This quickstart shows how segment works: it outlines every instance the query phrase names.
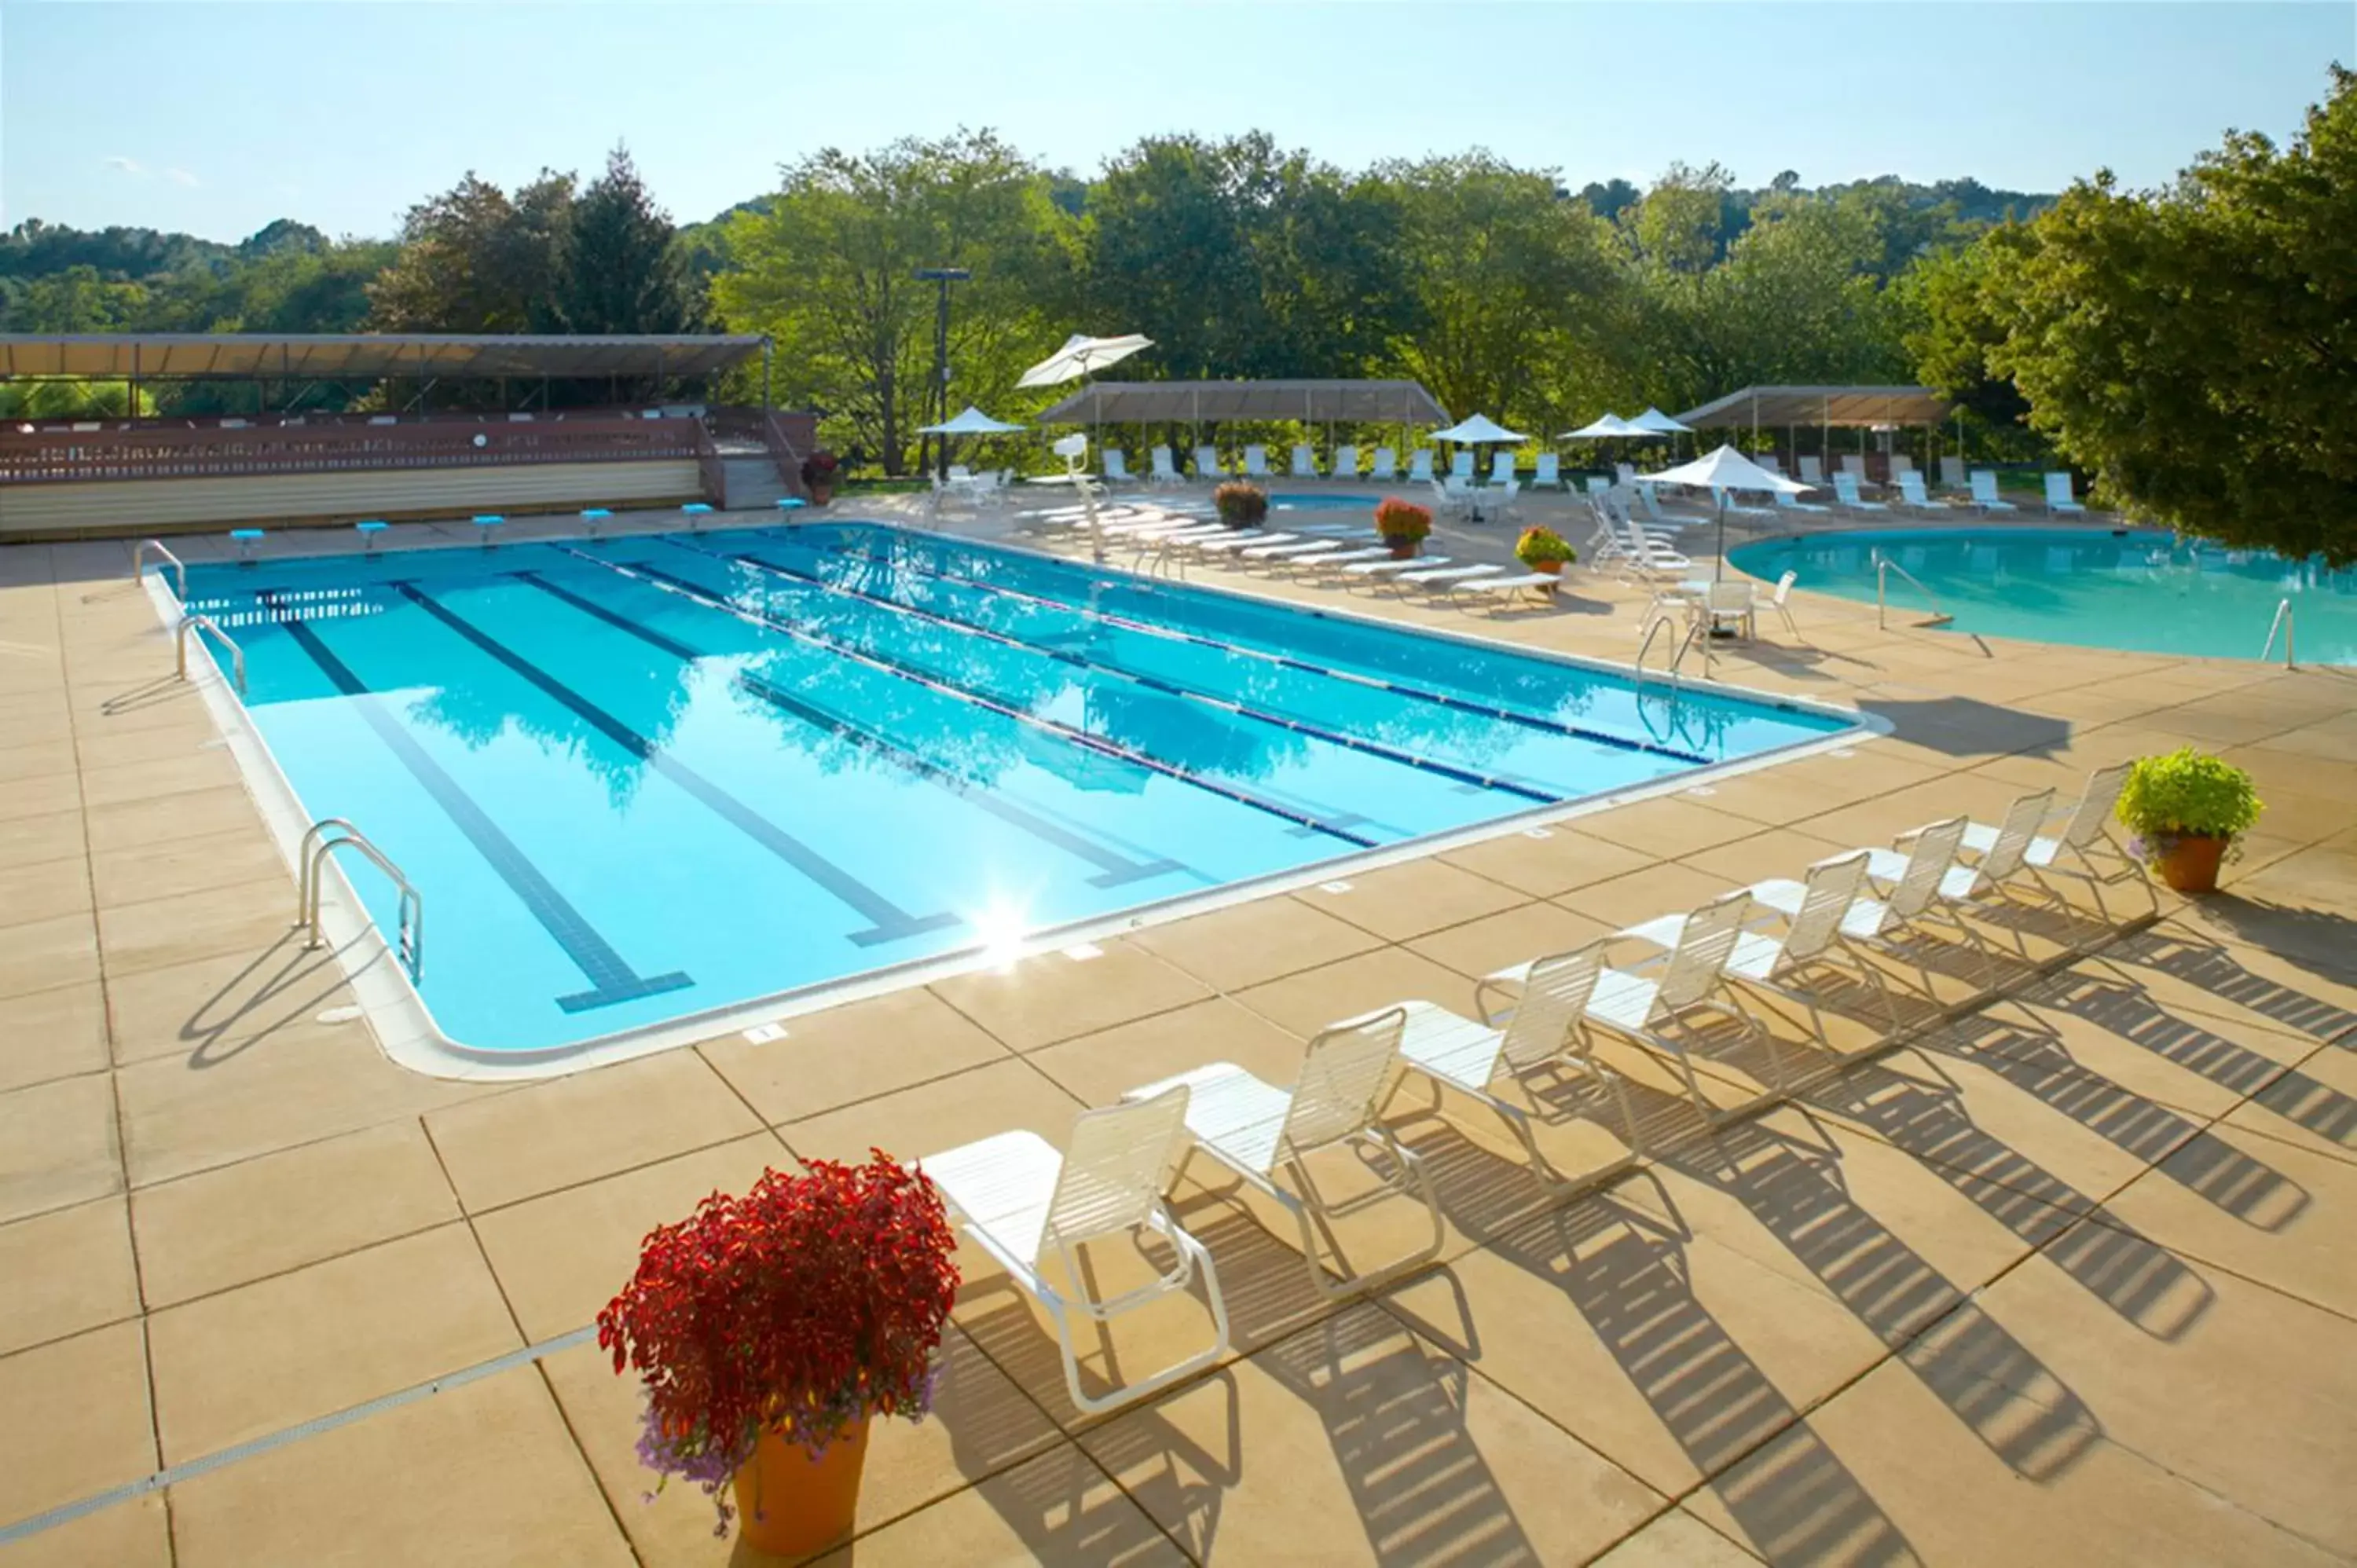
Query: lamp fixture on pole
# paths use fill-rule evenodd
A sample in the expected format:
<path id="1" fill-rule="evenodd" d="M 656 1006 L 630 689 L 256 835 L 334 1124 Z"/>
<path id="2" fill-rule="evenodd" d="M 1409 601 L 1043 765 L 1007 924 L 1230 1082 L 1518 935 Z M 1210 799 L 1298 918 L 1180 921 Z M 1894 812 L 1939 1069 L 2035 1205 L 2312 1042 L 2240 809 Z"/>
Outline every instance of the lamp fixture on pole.
<path id="1" fill-rule="evenodd" d="M 930 267 L 918 269 L 913 275 L 920 281 L 936 281 L 938 287 L 936 330 L 936 371 L 928 404 L 935 404 L 932 412 L 935 422 L 946 421 L 949 412 L 947 389 L 950 374 L 947 354 L 950 285 L 971 279 L 971 270 L 960 267 Z M 942 436 L 939 442 L 934 467 L 938 477 L 945 480 L 948 474 L 949 437 Z"/>

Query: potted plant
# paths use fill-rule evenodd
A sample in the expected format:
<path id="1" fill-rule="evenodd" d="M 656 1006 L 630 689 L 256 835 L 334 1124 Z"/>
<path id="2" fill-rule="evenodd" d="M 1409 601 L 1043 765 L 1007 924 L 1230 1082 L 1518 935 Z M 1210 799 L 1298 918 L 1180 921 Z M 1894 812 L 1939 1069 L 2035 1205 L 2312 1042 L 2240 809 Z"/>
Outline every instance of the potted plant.
<path id="1" fill-rule="evenodd" d="M 2134 763 L 2115 810 L 2118 818 L 2132 832 L 2131 851 L 2155 867 L 2171 889 L 2196 894 L 2214 891 L 2221 862 L 2238 838 L 2254 825 L 2263 808 L 2248 773 L 2221 758 L 2189 746 L 2166 755 L 2139 758 Z"/>
<path id="2" fill-rule="evenodd" d="M 731 1485 L 748 1543 L 770 1552 L 805 1554 L 846 1533 L 854 1521 L 870 1418 L 879 1414 L 920 1419 L 930 1405 L 933 1359 L 959 1283 L 952 1235 L 939 1192 L 926 1177 L 875 1150 L 868 1165 L 808 1161 L 800 1175 L 770 1170 L 741 1197 L 715 1192 L 686 1219 L 650 1233 L 632 1280 L 597 1316 L 598 1344 L 642 1378 L 647 1402 L 639 1455 L 663 1477 L 692 1479 L 715 1499 L 723 1536 L 732 1511 L 722 1489 Z"/>
<path id="3" fill-rule="evenodd" d="M 1244 528 L 1257 526 L 1265 520 L 1269 507 L 1269 499 L 1266 492 L 1253 485 L 1232 480 L 1220 484 L 1213 492 L 1213 500 L 1222 523 L 1232 528 Z"/>
<path id="4" fill-rule="evenodd" d="M 1533 526 L 1523 531 L 1518 540 L 1515 550 L 1516 558 L 1534 572 L 1558 575 L 1565 564 L 1577 561 L 1576 550 L 1555 532 L 1543 526 Z"/>
<path id="5" fill-rule="evenodd" d="M 816 506 L 826 506 L 830 501 L 840 461 L 832 452 L 823 448 L 813 450 L 802 463 L 800 472 L 812 503 Z"/>
<path id="6" fill-rule="evenodd" d="M 1396 497 L 1386 497 L 1376 506 L 1374 513 L 1375 527 L 1394 558 L 1406 559 L 1415 555 L 1422 541 L 1430 534 L 1432 524 L 1432 514 L 1429 509 Z"/>

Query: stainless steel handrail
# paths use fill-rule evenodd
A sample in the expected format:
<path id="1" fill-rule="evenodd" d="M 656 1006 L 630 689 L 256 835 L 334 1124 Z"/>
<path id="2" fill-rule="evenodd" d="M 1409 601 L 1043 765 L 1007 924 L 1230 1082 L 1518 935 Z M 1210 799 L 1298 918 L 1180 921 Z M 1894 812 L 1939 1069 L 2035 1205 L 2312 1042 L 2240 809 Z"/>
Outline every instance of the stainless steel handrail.
<path id="1" fill-rule="evenodd" d="M 1922 595 L 1932 612 L 1932 618 L 1915 624 L 1925 627 L 1950 624 L 1954 618 L 1943 610 L 1935 596 L 1903 566 L 1889 558 L 1878 549 L 1874 552 L 1878 585 L 1877 601 L 1878 628 L 1887 628 L 1887 579 L 1889 575 L 1895 572 Z"/>
<path id="2" fill-rule="evenodd" d="M 242 647 L 208 615 L 195 614 L 183 617 L 176 631 L 176 666 L 178 678 L 184 681 L 188 678 L 188 642 L 192 631 L 209 631 L 229 650 L 232 658 L 235 686 L 241 695 L 246 694 L 247 687 L 246 663 Z"/>
<path id="3" fill-rule="evenodd" d="M 132 580 L 136 583 L 142 580 L 146 554 L 151 550 L 171 564 L 174 569 L 178 597 L 185 603 L 188 596 L 187 582 L 187 569 L 185 564 L 158 539 L 140 540 L 134 547 Z"/>
<path id="4" fill-rule="evenodd" d="M 2280 600 L 2260 658 L 2263 662 L 2271 655 L 2277 631 L 2281 630 L 2284 636 L 2286 669 L 2296 668 L 2296 616 L 2291 599 L 2287 597 Z"/>
<path id="5" fill-rule="evenodd" d="M 1656 637 L 1664 627 L 1673 625 L 1674 619 L 1670 614 L 1655 614 L 1647 626 L 1635 663 L 1635 681 L 1641 684 L 1645 673 L 1645 660 Z M 1686 643 L 1691 639 L 1681 641 L 1667 668 L 1673 682 L 1676 681 Z"/>
<path id="6" fill-rule="evenodd" d="M 298 848 L 299 869 L 297 923 L 307 930 L 307 950 L 322 946 L 319 915 L 325 859 L 339 850 L 355 847 L 392 880 L 400 893 L 394 953 L 414 983 L 421 980 L 423 959 L 423 904 L 422 896 L 396 865 L 345 818 L 330 818 L 315 822 L 306 832 Z"/>

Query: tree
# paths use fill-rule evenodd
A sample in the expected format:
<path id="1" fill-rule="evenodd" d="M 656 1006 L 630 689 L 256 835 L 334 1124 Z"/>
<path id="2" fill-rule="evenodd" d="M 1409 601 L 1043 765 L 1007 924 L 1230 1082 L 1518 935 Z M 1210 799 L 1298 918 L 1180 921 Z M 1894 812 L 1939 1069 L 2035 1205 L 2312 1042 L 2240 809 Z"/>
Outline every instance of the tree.
<path id="1" fill-rule="evenodd" d="M 552 331 L 560 329 L 571 240 L 574 177 L 544 170 L 538 179 L 519 188 L 513 198 L 470 172 L 453 188 L 411 209 L 404 222 L 400 255 L 371 286 L 371 327 L 379 330 L 463 333 Z"/>
<path id="2" fill-rule="evenodd" d="M 10 313 L 10 325 L 14 330 L 37 333 L 91 333 L 132 330 L 147 303 L 147 291 L 138 284 L 103 281 L 95 266 L 79 263 L 52 276 L 38 278 L 26 285 Z"/>
<path id="3" fill-rule="evenodd" d="M 605 172 L 573 202 L 561 310 L 565 330 L 590 334 L 681 333 L 691 329 L 694 315 L 673 241 L 674 225 L 651 198 L 625 148 L 618 146 L 609 154 Z"/>
<path id="4" fill-rule="evenodd" d="M 2007 341 L 2006 302 L 2017 286 L 2015 276 L 2021 262 L 2036 250 L 2036 236 L 2027 225 L 2008 224 L 1988 231 L 1978 242 L 1937 252 L 1922 259 L 1899 284 L 1916 323 L 1903 339 L 1916 378 L 1992 430 L 2016 429 L 2026 423 L 2029 406 L 2011 380 L 1992 371 L 1988 356 Z"/>
<path id="5" fill-rule="evenodd" d="M 2223 542 L 2347 564 L 2357 555 L 2357 75 L 2336 67 L 2327 102 L 2309 109 L 2301 135 L 2281 151 L 2263 135 L 2233 132 L 2163 191 L 2124 193 L 2107 172 L 2075 187 L 2033 224 L 2037 244 L 2004 271 L 2006 339 L 1987 353 L 1991 370 L 2012 377 L 2030 404 L 2030 418 L 2118 504 L 2168 525 Z"/>

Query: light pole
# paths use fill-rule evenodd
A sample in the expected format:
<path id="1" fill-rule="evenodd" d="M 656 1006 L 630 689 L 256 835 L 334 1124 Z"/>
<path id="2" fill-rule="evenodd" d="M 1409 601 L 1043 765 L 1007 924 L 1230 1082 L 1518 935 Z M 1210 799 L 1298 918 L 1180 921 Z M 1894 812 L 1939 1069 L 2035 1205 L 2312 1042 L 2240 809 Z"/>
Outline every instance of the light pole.
<path id="1" fill-rule="evenodd" d="M 947 421 L 947 387 L 950 374 L 947 355 L 950 285 L 955 282 L 968 281 L 972 275 L 969 269 L 955 267 L 918 268 L 914 275 L 920 281 L 935 281 L 938 286 L 936 333 L 936 369 L 933 393 L 940 406 L 934 424 Z M 949 446 L 947 437 L 940 437 L 937 444 L 937 477 L 947 479 Z"/>

